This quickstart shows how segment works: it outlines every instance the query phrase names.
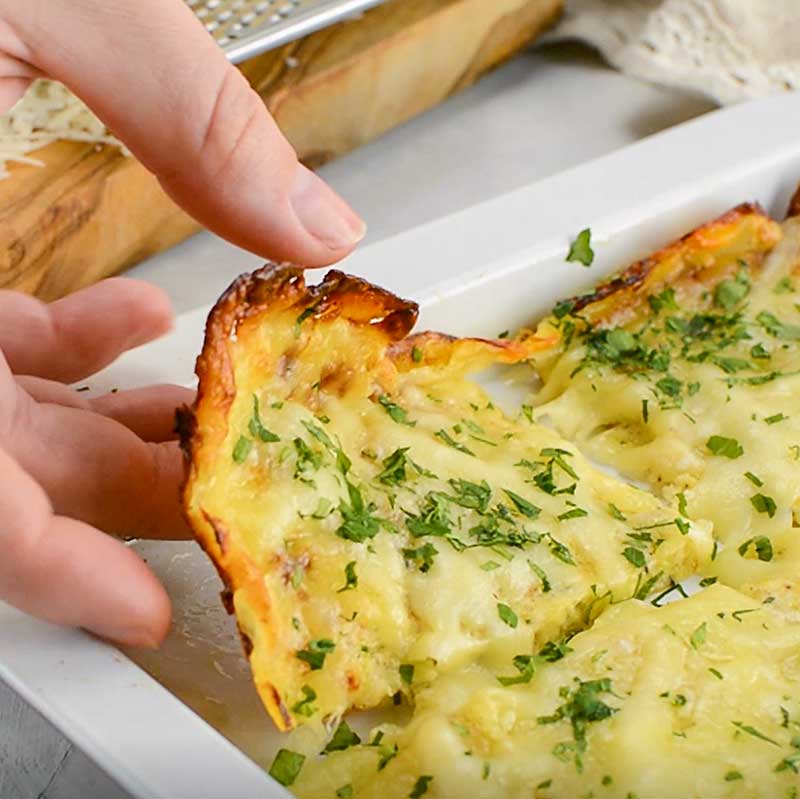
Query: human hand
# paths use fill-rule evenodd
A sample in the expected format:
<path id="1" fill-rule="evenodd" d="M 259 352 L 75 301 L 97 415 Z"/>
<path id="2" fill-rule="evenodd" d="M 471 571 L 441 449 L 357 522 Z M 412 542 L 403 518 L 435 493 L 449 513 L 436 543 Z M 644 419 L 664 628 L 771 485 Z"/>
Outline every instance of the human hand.
<path id="1" fill-rule="evenodd" d="M 327 265 L 344 257 L 364 235 L 364 223 L 329 187 L 302 165 L 253 90 L 225 56 L 182 0 L 0 0 L 0 114 L 16 101 L 33 78 L 44 75 L 66 83 L 158 178 L 169 195 L 203 225 L 239 245 L 268 258 L 309 266 Z"/>
<path id="2" fill-rule="evenodd" d="M 164 637 L 170 622 L 170 603 L 163 588 L 135 552 L 105 533 L 131 537 L 189 537 L 179 510 L 178 494 L 183 472 L 180 452 L 172 434 L 175 407 L 194 398 L 191 391 L 174 386 L 158 386 L 88 399 L 65 384 L 84 379 L 115 359 L 120 353 L 166 333 L 173 319 L 167 298 L 158 288 L 139 282 L 115 277 L 49 305 L 17 292 L 0 291 L 0 542 L 0 598 L 23 610 L 56 623 L 82 627 L 121 644 L 155 647 Z"/>

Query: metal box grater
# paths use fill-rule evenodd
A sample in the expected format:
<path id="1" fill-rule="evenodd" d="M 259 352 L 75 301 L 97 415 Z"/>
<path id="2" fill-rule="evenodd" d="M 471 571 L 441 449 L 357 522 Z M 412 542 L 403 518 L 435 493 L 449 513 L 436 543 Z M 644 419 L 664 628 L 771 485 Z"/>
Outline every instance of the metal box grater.
<path id="1" fill-rule="evenodd" d="M 381 3 L 386 0 L 185 0 L 222 48 L 231 62 L 238 63 L 342 20 Z"/>

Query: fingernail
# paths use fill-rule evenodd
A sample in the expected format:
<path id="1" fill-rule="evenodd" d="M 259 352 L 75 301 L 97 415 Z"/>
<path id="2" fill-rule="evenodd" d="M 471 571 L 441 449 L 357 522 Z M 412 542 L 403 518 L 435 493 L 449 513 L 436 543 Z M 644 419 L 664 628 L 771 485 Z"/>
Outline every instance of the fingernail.
<path id="1" fill-rule="evenodd" d="M 301 164 L 297 170 L 291 194 L 291 204 L 299 220 L 309 234 L 321 241 L 333 250 L 351 248 L 363 238 L 366 232 L 366 226 L 362 219 L 322 180 Z"/>

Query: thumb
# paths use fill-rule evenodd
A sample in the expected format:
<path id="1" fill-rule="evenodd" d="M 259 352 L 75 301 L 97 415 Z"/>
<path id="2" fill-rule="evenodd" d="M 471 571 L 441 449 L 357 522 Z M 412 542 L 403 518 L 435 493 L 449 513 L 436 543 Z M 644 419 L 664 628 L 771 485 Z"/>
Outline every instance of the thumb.
<path id="1" fill-rule="evenodd" d="M 22 3 L 0 0 L 0 19 L 15 33 L 11 54 L 68 85 L 157 177 L 168 194 L 203 225 L 238 245 L 269 258 L 311 266 L 326 265 L 344 257 L 365 234 L 364 222 L 320 179 L 301 164 L 259 98 L 225 56 L 182 0 L 32 0 Z"/>

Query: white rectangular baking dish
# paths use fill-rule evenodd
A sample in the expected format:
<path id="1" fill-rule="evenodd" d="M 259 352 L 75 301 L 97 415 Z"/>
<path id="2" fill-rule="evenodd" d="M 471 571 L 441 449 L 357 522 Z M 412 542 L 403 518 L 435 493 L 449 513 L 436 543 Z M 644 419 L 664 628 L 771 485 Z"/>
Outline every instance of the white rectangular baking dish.
<path id="1" fill-rule="evenodd" d="M 369 247 L 352 256 L 343 268 L 422 302 L 422 325 L 450 332 L 491 335 L 530 322 L 563 297 L 585 288 L 604 276 L 740 202 L 758 200 L 773 214 L 782 215 L 800 175 L 800 96 L 788 95 L 716 112 L 569 171 Z M 220 608 L 217 576 L 194 543 L 137 545 L 170 590 L 175 606 L 175 628 L 161 652 L 125 654 L 82 633 L 59 629 L 26 617 L 0 603 L 0 676 L 36 707 L 137 799 L 214 799 L 220 796 L 279 798 L 287 795 L 257 764 L 268 765 L 278 743 L 251 685 L 232 623 Z M 164 380 L 190 384 L 207 308 L 183 315 L 170 337 L 129 354 L 89 383 L 94 392 Z M 570 240 L 584 227 L 591 227 L 597 258 L 590 270 L 564 260 Z"/>

